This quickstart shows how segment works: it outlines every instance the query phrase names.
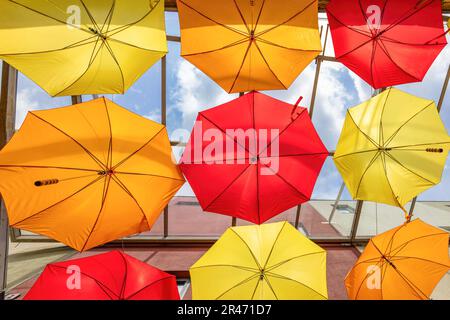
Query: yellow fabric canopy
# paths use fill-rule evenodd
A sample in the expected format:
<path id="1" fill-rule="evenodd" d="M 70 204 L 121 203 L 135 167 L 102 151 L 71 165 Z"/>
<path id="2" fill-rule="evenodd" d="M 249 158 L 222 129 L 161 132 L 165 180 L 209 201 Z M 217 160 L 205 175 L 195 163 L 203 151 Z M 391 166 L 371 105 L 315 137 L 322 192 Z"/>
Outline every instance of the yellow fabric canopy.
<path id="1" fill-rule="evenodd" d="M 394 88 L 391 88 L 356 107 L 349 109 L 345 121 L 344 127 L 339 140 L 334 158 L 335 163 L 354 199 L 372 201 L 402 207 L 414 197 L 440 182 L 450 146 L 450 139 L 439 115 L 434 102 L 411 95 Z"/>
<path id="2" fill-rule="evenodd" d="M 427 224 L 417 219 L 372 238 L 354 266 L 345 279 L 345 283 L 349 298 L 356 300 L 422 300 L 429 299 L 436 285 L 450 269 L 450 262 L 448 254 L 449 233 Z"/>
<path id="3" fill-rule="evenodd" d="M 0 58 L 16 68 L 35 82 L 52 96 L 117 93 L 123 93 L 150 67 L 167 53 L 164 13 L 164 0 L 85 0 L 81 1 L 63 0 L 51 1 L 13 0 L 1 0 L 0 5 Z"/>
<path id="4" fill-rule="evenodd" d="M 287 89 L 298 76 L 321 52 L 321 42 L 318 29 L 318 0 L 266 0 L 242 1 L 226 0 L 216 1 L 194 0 L 177 0 L 181 31 L 181 55 L 205 73 L 216 82 L 225 90 L 230 93 L 257 90 Z"/>
<path id="5" fill-rule="evenodd" d="M 79 251 L 83 251 L 116 239 L 150 230 L 166 205 L 184 183 L 184 178 L 173 160 L 171 147 L 165 127 L 131 112 L 106 99 L 100 99 L 67 107 L 29 113 L 20 129 L 0 152 L 0 192 L 5 201 L 11 226 L 51 237 Z"/>
<path id="6" fill-rule="evenodd" d="M 327 299 L 326 268 L 326 252 L 308 239 L 286 221 L 278 223 L 229 228 L 213 246 L 190 269 L 193 299 L 201 299 L 210 300 L 217 299 L 244 300 L 259 299 L 270 300 L 276 299 L 285 300 L 316 300 Z"/>

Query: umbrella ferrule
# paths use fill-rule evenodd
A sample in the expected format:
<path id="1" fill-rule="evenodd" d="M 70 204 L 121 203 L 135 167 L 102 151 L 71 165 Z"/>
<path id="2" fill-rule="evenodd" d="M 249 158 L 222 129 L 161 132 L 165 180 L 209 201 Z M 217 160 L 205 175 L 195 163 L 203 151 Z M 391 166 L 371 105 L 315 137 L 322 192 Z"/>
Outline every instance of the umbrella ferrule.
<path id="1" fill-rule="evenodd" d="M 431 153 L 442 153 L 445 151 L 441 148 L 428 148 L 427 147 L 426 152 Z"/>
<path id="2" fill-rule="evenodd" d="M 47 180 L 39 180 L 34 182 L 34 185 L 37 187 L 52 185 L 59 183 L 59 180 L 57 179 L 49 179 Z"/>

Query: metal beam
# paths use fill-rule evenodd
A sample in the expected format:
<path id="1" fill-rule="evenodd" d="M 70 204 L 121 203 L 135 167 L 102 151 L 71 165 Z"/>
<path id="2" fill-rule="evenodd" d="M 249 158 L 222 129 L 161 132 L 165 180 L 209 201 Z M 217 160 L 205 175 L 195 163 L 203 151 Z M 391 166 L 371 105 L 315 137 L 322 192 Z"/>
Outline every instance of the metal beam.
<path id="1" fill-rule="evenodd" d="M 82 103 L 82 96 L 78 95 L 76 96 L 71 96 L 72 104 L 75 105 L 73 104 L 78 104 Z"/>
<path id="2" fill-rule="evenodd" d="M 356 206 L 355 210 L 355 214 L 352 226 L 350 237 L 350 242 L 353 243 L 357 240 L 356 239 L 359 223 L 362 211 L 364 201 L 358 200 Z"/>
<path id="3" fill-rule="evenodd" d="M 167 86 L 167 56 L 164 56 L 161 61 L 161 122 L 165 127 L 167 124 Z M 163 235 L 165 238 L 169 236 L 169 210 L 167 205 L 163 212 Z"/>
<path id="4" fill-rule="evenodd" d="M 2 68 L 2 77 L 0 101 L 0 148 L 3 148 L 9 140 L 14 132 L 15 126 L 16 101 L 17 91 L 17 83 L 18 71 L 3 61 Z M 0 199 L 0 299 L 4 299 L 5 291 L 7 284 L 7 269 L 9 241 L 9 226 L 7 212 L 2 199 Z"/>

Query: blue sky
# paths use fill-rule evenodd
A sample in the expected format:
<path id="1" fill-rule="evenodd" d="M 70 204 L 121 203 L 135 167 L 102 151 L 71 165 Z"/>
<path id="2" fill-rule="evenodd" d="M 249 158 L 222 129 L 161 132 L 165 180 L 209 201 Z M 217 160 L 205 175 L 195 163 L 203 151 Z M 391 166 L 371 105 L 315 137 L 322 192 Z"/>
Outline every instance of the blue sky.
<path id="1" fill-rule="evenodd" d="M 169 41 L 169 53 L 167 57 L 168 75 L 167 91 L 168 103 L 168 131 L 174 141 L 179 139 L 177 133 L 180 128 L 190 130 L 199 111 L 210 108 L 238 97 L 234 95 L 229 95 L 192 65 L 180 57 L 180 44 Z M 340 63 L 324 62 L 321 71 L 313 121 L 324 143 L 330 150 L 334 150 L 341 131 L 347 108 L 355 106 L 371 97 L 372 91 L 370 87 Z M 125 95 L 108 96 L 109 98 L 139 114 L 156 121 L 160 121 L 161 89 L 161 63 L 157 62 Z M 52 98 L 26 77 L 21 74 L 19 78 L 16 126 L 19 127 L 28 110 L 44 109 L 72 104 L 69 97 Z M 450 60 L 450 49 L 448 45 L 431 68 L 423 83 L 399 86 L 399 88 L 416 95 L 438 101 L 443 82 Z M 300 95 L 304 97 L 302 104 L 308 106 L 310 102 L 316 63 L 312 63 L 299 77 L 288 91 L 265 92 L 287 102 L 294 103 Z M 313 195 L 314 199 L 335 199 L 342 181 L 330 157 L 326 162 L 318 181 Z M 450 201 L 450 162 L 447 163 L 442 183 L 421 195 L 420 200 L 433 200 Z M 179 35 L 178 17 L 176 13 L 166 13 L 166 26 L 168 35 Z M 447 128 L 450 128 L 450 91 L 446 97 L 442 110 L 442 118 Z M 334 56 L 331 40 L 329 36 L 327 46 L 326 55 Z M 187 185 L 179 192 L 184 195 L 193 194 Z M 176 149 L 175 152 L 178 156 L 182 150 Z M 321 24 L 327 23 L 322 18 Z M 85 100 L 92 99 L 88 95 Z M 344 198 L 349 198 L 348 192 Z"/>

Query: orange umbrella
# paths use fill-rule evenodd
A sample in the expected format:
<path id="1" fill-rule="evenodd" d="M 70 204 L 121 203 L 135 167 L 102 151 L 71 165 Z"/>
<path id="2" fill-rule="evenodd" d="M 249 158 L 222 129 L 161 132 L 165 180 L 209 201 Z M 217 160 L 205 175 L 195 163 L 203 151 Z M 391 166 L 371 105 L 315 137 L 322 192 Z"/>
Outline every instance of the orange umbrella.
<path id="1" fill-rule="evenodd" d="M 45 235 L 64 243 L 80 252 L 116 239 L 149 230 L 171 198 L 184 183 L 184 178 L 173 161 L 171 147 L 165 127 L 131 112 L 106 99 L 98 99 L 82 104 L 49 110 L 29 112 L 22 126 L 0 153 L 0 190 L 6 204 L 10 224 L 14 227 Z"/>
<path id="2" fill-rule="evenodd" d="M 427 224 L 417 219 L 372 238 L 353 268 L 346 277 L 345 282 L 349 298 L 357 300 L 422 300 L 429 299 L 435 287 L 450 268 L 450 263 L 448 253 L 449 233 Z"/>
<path id="3" fill-rule="evenodd" d="M 297 77 L 321 52 L 321 43 L 318 28 L 318 0 L 298 0 L 294 1 L 266 0 L 243 1 L 227 0 L 214 1 L 196 0 L 177 0 L 181 31 L 181 55 L 204 72 L 228 92 L 239 92 L 259 90 L 287 89 Z"/>

